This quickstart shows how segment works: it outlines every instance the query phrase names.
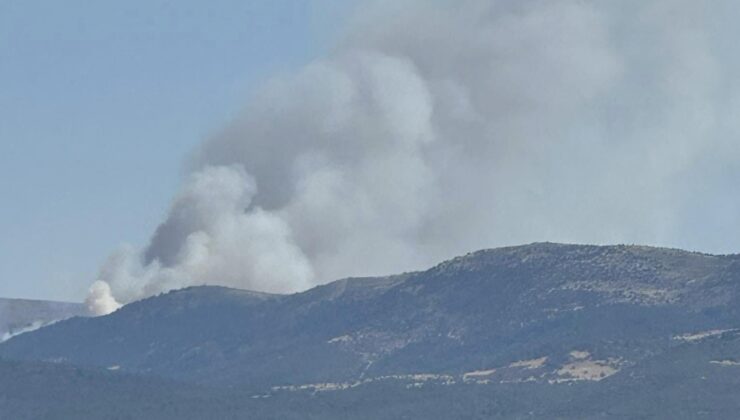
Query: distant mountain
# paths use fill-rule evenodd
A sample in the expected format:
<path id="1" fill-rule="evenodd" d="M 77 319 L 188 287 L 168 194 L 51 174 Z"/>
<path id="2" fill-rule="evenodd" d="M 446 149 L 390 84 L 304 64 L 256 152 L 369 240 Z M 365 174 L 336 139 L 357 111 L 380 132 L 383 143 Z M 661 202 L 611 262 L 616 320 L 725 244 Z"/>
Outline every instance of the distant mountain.
<path id="1" fill-rule="evenodd" d="M 546 243 L 481 251 L 450 260 L 428 270 L 388 277 L 342 280 L 295 295 L 273 295 L 216 287 L 192 287 L 133 303 L 106 317 L 75 318 L 0 343 L 0 357 L 21 360 L 51 361 L 158 377 L 238 392 L 267 406 L 302 401 L 302 415 L 341 419 L 337 413 L 352 413 L 352 418 L 399 418 L 401 412 L 418 419 L 426 409 L 433 418 L 467 418 L 544 416 L 570 418 L 602 416 L 631 417 L 638 413 L 690 413 L 686 417 L 725 417 L 740 406 L 733 397 L 740 389 L 740 255 L 718 256 L 676 250 L 634 246 L 587 246 Z"/>
<path id="2" fill-rule="evenodd" d="M 14 335 L 30 330 L 36 329 L 51 322 L 66 319 L 75 316 L 83 316 L 87 315 L 87 311 L 83 304 L 49 301 L 17 299 L 8 299 L 0 298 L 0 342 L 4 341 Z"/>

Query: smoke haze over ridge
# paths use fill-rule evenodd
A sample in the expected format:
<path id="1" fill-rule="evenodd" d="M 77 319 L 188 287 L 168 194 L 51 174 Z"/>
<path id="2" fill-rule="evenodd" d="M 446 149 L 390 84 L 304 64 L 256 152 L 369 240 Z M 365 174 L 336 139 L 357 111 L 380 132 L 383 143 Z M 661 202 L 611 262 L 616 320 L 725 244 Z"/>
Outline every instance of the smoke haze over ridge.
<path id="1" fill-rule="evenodd" d="M 393 273 L 414 269 L 478 248 L 543 240 L 597 243 L 623 242 L 696 247 L 726 251 L 740 242 L 727 242 L 726 232 L 740 227 L 738 193 L 740 88 L 731 80 L 740 65 L 730 52 L 733 22 L 740 14 L 733 2 L 652 1 L 465 1 L 460 2 L 424 1 L 377 1 L 360 10 L 333 52 L 293 74 L 276 77 L 261 90 L 231 124 L 205 142 L 194 154 L 188 175 L 167 216 L 144 249 L 126 247 L 113 254 L 103 267 L 87 302 L 98 313 L 106 313 L 127 302 L 178 287 L 199 284 L 216 284 L 270 292 L 293 292 L 342 277 Z"/>

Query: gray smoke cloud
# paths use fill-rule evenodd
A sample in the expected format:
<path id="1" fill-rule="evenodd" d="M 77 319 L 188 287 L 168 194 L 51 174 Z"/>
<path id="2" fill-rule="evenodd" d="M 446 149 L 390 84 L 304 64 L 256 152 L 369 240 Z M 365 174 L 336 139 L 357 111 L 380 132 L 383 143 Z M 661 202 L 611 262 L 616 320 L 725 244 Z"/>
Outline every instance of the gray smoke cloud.
<path id="1" fill-rule="evenodd" d="M 738 89 L 731 81 L 738 64 L 727 41 L 739 14 L 732 2 L 535 0 L 397 1 L 375 1 L 360 11 L 333 52 L 294 74 L 275 78 L 254 96 L 235 121 L 196 150 L 188 178 L 166 217 L 145 249 L 125 248 L 113 255 L 103 267 L 87 303 L 99 313 L 114 311 L 120 304 L 174 288 L 197 284 L 217 284 L 273 292 L 293 292 L 345 276 L 376 275 L 414 269 L 478 248 L 543 240 L 597 243 L 640 243 L 724 249 L 739 245 L 726 237 L 727 227 L 740 227 L 738 201 L 726 198 L 738 190 L 732 176 L 738 174 Z"/>

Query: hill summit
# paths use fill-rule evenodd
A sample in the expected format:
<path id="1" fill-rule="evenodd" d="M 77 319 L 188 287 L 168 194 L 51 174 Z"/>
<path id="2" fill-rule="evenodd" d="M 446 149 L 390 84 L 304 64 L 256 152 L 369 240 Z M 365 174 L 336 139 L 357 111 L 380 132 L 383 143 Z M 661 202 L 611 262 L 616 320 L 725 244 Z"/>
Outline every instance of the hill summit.
<path id="1" fill-rule="evenodd" d="M 698 401 L 683 399 L 687 390 L 700 386 L 728 393 L 726 381 L 740 385 L 735 369 L 740 365 L 740 256 L 722 256 L 643 246 L 593 246 L 538 243 L 529 245 L 479 251 L 444 262 L 428 270 L 385 277 L 344 279 L 292 295 L 275 295 L 217 287 L 191 287 L 129 304 L 111 315 L 97 318 L 75 318 L 12 339 L 0 345 L 0 357 L 17 360 L 62 362 L 89 368 L 102 368 L 139 375 L 150 375 L 207 387 L 236 389 L 256 397 L 279 400 L 305 393 L 346 401 L 384 393 L 399 387 L 406 393 L 418 388 L 421 396 L 446 386 L 452 396 L 464 391 L 480 397 L 478 387 L 505 397 L 527 390 L 534 411 L 592 415 L 613 409 L 614 395 L 629 394 L 639 408 L 643 392 L 666 392 L 665 399 L 681 406 Z M 558 399 L 574 390 L 602 400 L 604 405 L 589 403 L 580 414 L 559 405 Z M 727 400 L 715 409 L 737 405 Z"/>

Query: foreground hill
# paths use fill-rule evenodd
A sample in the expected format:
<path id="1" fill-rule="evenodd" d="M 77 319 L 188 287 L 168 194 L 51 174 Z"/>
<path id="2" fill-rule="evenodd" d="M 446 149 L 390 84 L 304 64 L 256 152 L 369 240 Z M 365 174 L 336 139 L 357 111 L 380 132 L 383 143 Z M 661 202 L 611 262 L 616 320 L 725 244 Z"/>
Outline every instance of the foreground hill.
<path id="1" fill-rule="evenodd" d="M 87 314 L 86 308 L 82 304 L 50 301 L 18 299 L 8 299 L 0 298 L 0 341 L 3 341 L 11 336 L 22 332 L 28 330 L 34 329 L 52 322 L 76 316 L 83 316 Z"/>
<path id="2" fill-rule="evenodd" d="M 195 387 L 169 383 L 165 381 L 118 374 L 99 370 L 89 370 L 68 366 L 34 362 L 13 362 L 0 360 L 0 417 L 19 420 L 30 419 L 124 419 L 157 418 L 166 419 L 199 418 L 188 413 L 200 414 L 202 419 L 207 413 L 197 408 L 203 401 Z"/>
<path id="3" fill-rule="evenodd" d="M 738 405 L 731 396 L 739 392 L 740 352 L 736 329 L 740 327 L 740 258 L 636 246 L 580 246 L 549 243 L 481 251 L 448 261 L 426 271 L 381 278 L 342 280 L 295 295 L 272 295 L 215 287 L 188 288 L 134 303 L 106 317 L 70 319 L 0 344 L 0 357 L 21 360 L 51 361 L 159 377 L 238 392 L 266 406 L 300 400 L 304 416 L 315 411 L 320 419 L 347 410 L 355 417 L 378 418 L 429 411 L 441 416 L 454 400 L 467 402 L 446 415 L 455 417 L 520 416 L 539 413 L 575 418 L 582 416 L 630 416 L 647 411 L 649 395 L 657 410 L 671 406 L 672 412 L 723 417 Z M 378 401 L 379 407 L 366 406 L 369 401 Z"/>
<path id="4" fill-rule="evenodd" d="M 734 419 L 740 408 L 740 376 L 736 361 L 726 357 L 740 355 L 740 336 L 735 332 L 728 332 L 684 343 L 663 354 L 652 357 L 598 382 L 589 381 L 543 384 L 535 381 L 441 382 L 431 378 L 417 377 L 411 382 L 390 379 L 369 381 L 349 388 L 319 391 L 309 388 L 297 390 L 276 390 L 268 394 L 252 394 L 240 388 L 228 389 L 191 385 L 112 371 L 87 369 L 57 364 L 0 361 L 0 414 L 17 420 L 34 419 L 134 419 L 181 420 L 211 418 L 226 419 L 254 418 L 283 420 L 300 419 L 332 420 L 337 419 L 448 419 L 531 418 L 576 419 L 609 418 Z"/>

